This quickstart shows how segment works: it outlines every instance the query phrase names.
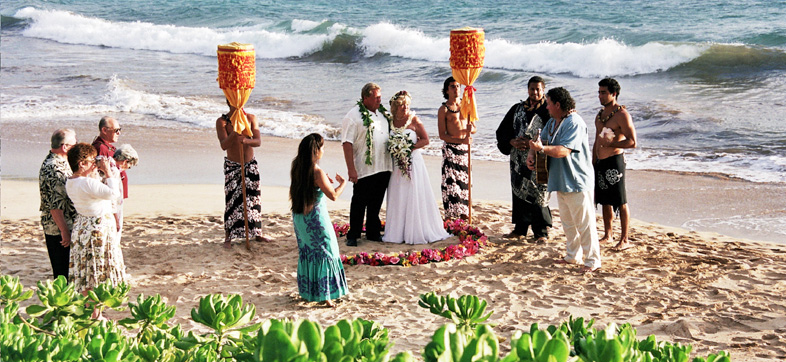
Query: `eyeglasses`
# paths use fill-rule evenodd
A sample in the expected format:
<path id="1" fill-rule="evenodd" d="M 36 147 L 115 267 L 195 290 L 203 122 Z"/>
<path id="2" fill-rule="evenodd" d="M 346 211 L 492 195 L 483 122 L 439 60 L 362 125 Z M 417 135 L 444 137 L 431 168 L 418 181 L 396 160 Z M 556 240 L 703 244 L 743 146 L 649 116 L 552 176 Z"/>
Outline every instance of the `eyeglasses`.
<path id="1" fill-rule="evenodd" d="M 106 127 L 104 127 L 113 131 L 111 132 L 115 132 L 114 133 L 119 135 L 121 133 L 121 129 L 123 128 L 117 128 Z"/>

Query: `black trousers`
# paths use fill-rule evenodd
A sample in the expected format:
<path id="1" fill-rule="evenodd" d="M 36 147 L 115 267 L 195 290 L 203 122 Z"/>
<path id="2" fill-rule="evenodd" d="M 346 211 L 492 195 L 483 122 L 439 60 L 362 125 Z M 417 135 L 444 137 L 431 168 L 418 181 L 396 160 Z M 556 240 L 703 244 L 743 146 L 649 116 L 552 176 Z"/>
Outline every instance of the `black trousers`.
<path id="1" fill-rule="evenodd" d="M 520 199 L 514 195 L 512 199 L 512 215 L 514 226 L 514 233 L 521 235 L 526 235 L 529 227 L 531 227 L 535 238 L 544 237 L 548 237 L 547 227 L 552 227 L 552 217 L 548 206 L 542 207 L 536 204 L 532 204 Z"/>
<path id="2" fill-rule="evenodd" d="M 62 274 L 67 280 L 69 276 L 69 269 L 70 247 L 63 247 L 60 243 L 62 239 L 61 235 L 45 235 L 46 243 L 48 253 L 52 267 L 53 272 L 53 276 L 55 279 Z"/>
<path id="3" fill-rule="evenodd" d="M 361 178 L 353 187 L 353 194 L 350 207 L 350 228 L 347 234 L 348 239 L 359 239 L 363 228 L 364 217 L 366 220 L 366 238 L 372 240 L 381 240 L 381 223 L 379 214 L 388 184 L 390 178 L 391 172 L 382 172 Z"/>

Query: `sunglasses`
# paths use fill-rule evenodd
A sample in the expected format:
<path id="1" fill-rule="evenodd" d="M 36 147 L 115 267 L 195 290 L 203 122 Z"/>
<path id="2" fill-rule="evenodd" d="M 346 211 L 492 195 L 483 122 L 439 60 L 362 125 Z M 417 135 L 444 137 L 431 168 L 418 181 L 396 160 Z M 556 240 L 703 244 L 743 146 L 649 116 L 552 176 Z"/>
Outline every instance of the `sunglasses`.
<path id="1" fill-rule="evenodd" d="M 111 130 L 114 132 L 114 133 L 119 135 L 121 133 L 121 129 L 123 128 L 119 128 L 115 129 L 110 127 L 104 127 Z"/>

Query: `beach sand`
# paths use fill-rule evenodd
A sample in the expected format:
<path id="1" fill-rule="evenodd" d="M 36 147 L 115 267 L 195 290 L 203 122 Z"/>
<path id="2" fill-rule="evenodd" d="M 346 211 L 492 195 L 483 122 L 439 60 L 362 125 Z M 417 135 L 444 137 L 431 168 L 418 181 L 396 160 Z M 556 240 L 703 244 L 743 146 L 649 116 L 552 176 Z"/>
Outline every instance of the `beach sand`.
<path id="1" fill-rule="evenodd" d="M 376 320 L 389 330 L 394 352 L 409 350 L 418 355 L 444 320 L 417 306 L 418 295 L 428 292 L 474 294 L 488 301 L 497 334 L 508 339 L 514 330 L 528 330 L 530 323 L 557 324 L 572 315 L 596 319 L 596 327 L 631 322 L 641 339 L 652 333 L 662 340 L 694 345 L 694 357 L 726 349 L 736 361 L 770 361 L 786 357 L 786 245 L 737 239 L 714 233 L 692 231 L 634 220 L 630 232 L 636 247 L 618 254 L 609 250 L 610 244 L 602 245 L 603 269 L 591 275 L 581 275 L 576 267 L 553 264 L 564 253 L 565 241 L 557 209 L 549 243 L 540 245 L 500 238 L 511 228 L 507 164 L 481 161 L 474 164 L 474 222 L 492 241 L 480 254 L 466 259 L 411 267 L 346 266 L 350 294 L 342 299 L 335 310 L 299 299 L 296 278 L 298 252 L 287 201 L 288 169 L 297 141 L 265 137 L 259 156 L 263 181 L 264 231 L 272 243 L 252 243 L 248 252 L 238 239 L 231 250 L 223 250 L 221 152 L 211 130 L 146 129 L 125 124 L 121 143 L 130 143 L 140 152 L 140 167 L 128 171 L 131 183 L 122 244 L 131 284 L 131 301 L 139 294 L 161 294 L 178 310 L 174 321 L 189 329 L 205 330 L 190 320 L 190 312 L 202 296 L 211 293 L 239 293 L 246 302 L 256 304 L 258 318 L 307 318 L 328 325 L 346 317 Z M 46 153 L 48 136 L 55 127 L 33 134 L 4 123 L 2 135 L 2 187 L 0 273 L 19 277 L 28 288 L 52 275 L 38 219 L 38 190 L 33 178 Z M 660 214 L 667 220 L 692 211 L 723 216 L 726 188 L 749 193 L 761 210 L 783 209 L 783 186 L 754 184 L 709 177 L 643 171 L 630 173 L 635 182 L 628 183 L 634 216 Z M 357 249 L 347 247 L 340 241 L 341 252 L 387 252 L 415 250 L 406 246 L 362 241 Z M 329 142 L 322 168 L 345 174 L 340 146 Z M 348 222 L 349 188 L 339 201 L 328 204 L 334 222 Z M 96 126 L 77 123 L 78 140 L 92 141 Z M 674 190 L 684 207 L 674 208 L 663 200 L 662 189 Z M 428 158 L 432 186 L 438 185 L 438 158 Z M 120 318 L 128 312 L 108 313 L 110 318 Z"/>

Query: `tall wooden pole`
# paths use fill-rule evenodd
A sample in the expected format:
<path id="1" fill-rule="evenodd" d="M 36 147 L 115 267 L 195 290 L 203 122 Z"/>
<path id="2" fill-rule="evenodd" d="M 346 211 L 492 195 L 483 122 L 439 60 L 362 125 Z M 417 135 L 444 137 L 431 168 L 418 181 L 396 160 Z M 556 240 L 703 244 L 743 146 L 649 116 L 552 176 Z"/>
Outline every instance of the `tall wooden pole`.
<path id="1" fill-rule="evenodd" d="M 471 140 L 468 144 L 468 214 L 468 220 L 469 224 L 472 224 L 472 174 L 471 151 Z"/>
<path id="2" fill-rule="evenodd" d="M 245 169 L 244 146 L 241 140 L 240 148 L 241 168 L 241 176 L 242 198 L 244 223 L 245 227 L 246 245 L 247 250 L 250 250 L 249 226 L 248 223 L 247 197 L 246 188 Z"/>

